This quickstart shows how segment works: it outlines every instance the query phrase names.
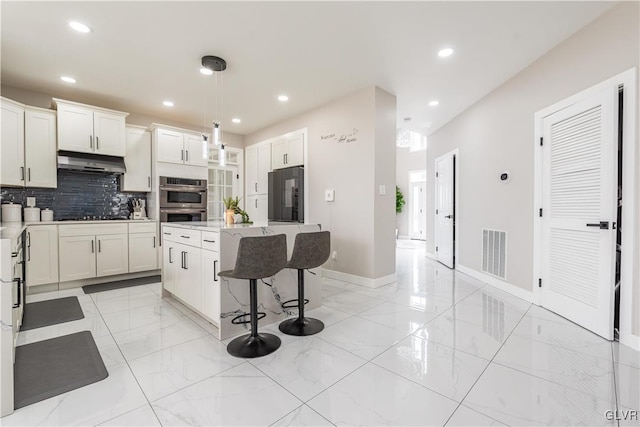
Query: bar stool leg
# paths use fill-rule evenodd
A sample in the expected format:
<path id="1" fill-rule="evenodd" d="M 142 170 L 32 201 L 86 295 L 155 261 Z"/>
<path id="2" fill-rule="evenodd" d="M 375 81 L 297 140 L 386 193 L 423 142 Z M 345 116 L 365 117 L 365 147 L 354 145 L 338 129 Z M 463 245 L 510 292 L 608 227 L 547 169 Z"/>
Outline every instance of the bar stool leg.
<path id="1" fill-rule="evenodd" d="M 228 353 L 236 357 L 245 358 L 252 358 L 264 356 L 273 352 L 279 348 L 281 344 L 280 338 L 275 335 L 267 333 L 258 333 L 258 312 L 257 289 L 257 279 L 250 279 L 250 320 L 251 330 L 250 334 L 244 335 L 233 340 L 228 344 L 227 349 Z"/>
<path id="2" fill-rule="evenodd" d="M 321 332 L 324 328 L 324 324 L 320 320 L 311 318 L 304 318 L 304 311 L 305 300 L 304 295 L 304 269 L 298 269 L 298 307 L 299 311 L 298 318 L 284 321 L 279 324 L 280 331 L 288 335 L 301 336 L 306 336 L 315 334 Z"/>

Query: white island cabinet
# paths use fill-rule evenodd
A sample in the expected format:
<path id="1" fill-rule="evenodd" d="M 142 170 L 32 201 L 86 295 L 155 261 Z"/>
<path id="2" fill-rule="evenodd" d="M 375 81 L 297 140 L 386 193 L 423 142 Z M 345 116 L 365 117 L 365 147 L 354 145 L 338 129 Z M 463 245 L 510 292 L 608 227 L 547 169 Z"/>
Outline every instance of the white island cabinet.
<path id="1" fill-rule="evenodd" d="M 163 260 L 162 275 L 164 296 L 175 298 L 218 327 L 219 334 L 218 338 L 222 340 L 248 332 L 248 325 L 236 325 L 231 322 L 233 318 L 245 312 L 249 312 L 249 280 L 230 279 L 217 276 L 220 271 L 234 269 L 239 242 L 242 237 L 283 234 L 287 236 L 288 257 L 291 256 L 296 233 L 320 231 L 319 225 L 288 224 L 270 225 L 266 223 L 242 224 L 227 226 L 220 222 L 190 222 L 188 223 L 162 223 L 162 244 Z M 258 303 L 261 311 L 266 313 L 266 317 L 260 320 L 261 327 L 271 323 L 283 321 L 288 315 L 294 315 L 298 310 L 282 308 L 283 302 L 297 298 L 297 272 L 285 269 L 271 277 L 258 282 Z M 321 306 L 321 296 L 320 267 L 305 273 L 305 297 L 310 300 L 305 309 L 309 310 Z"/>

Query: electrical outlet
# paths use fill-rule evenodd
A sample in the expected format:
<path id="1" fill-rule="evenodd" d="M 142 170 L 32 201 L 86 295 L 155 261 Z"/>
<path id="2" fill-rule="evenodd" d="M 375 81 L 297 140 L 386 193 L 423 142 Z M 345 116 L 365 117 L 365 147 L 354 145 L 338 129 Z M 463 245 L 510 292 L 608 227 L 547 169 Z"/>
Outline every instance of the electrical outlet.
<path id="1" fill-rule="evenodd" d="M 337 251 L 333 251 L 331 257 L 333 260 L 337 260 L 338 254 L 337 256 Z"/>
<path id="2" fill-rule="evenodd" d="M 386 186 L 384 185 L 380 185 L 379 188 L 379 194 L 382 195 L 386 195 Z"/>
<path id="3" fill-rule="evenodd" d="M 36 205 L 36 198 L 34 197 L 27 197 L 27 203 L 26 203 L 28 207 L 35 207 Z"/>
<path id="4" fill-rule="evenodd" d="M 331 189 L 326 189 L 325 192 L 325 201 L 329 202 L 333 202 L 335 199 L 335 190 Z"/>

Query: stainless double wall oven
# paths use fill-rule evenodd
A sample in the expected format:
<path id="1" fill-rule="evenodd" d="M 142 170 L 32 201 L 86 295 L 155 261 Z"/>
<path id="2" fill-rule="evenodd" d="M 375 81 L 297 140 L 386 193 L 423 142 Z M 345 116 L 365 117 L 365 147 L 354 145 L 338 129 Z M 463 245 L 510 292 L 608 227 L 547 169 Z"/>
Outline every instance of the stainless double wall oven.
<path id="1" fill-rule="evenodd" d="M 160 222 L 180 222 L 203 221 L 207 221 L 207 181 L 198 179 L 177 178 L 171 177 L 160 177 Z"/>

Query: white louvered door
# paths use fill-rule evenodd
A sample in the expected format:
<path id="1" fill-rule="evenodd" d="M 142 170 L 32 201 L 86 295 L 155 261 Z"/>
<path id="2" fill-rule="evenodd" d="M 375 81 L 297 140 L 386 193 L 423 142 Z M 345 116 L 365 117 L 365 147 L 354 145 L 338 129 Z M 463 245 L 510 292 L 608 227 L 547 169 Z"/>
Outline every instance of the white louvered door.
<path id="1" fill-rule="evenodd" d="M 542 273 L 541 304 L 545 307 L 607 339 L 613 339 L 613 317 L 616 233 L 613 226 L 616 219 L 617 183 L 617 91 L 608 89 L 544 118 L 542 157 L 543 162 Z"/>

